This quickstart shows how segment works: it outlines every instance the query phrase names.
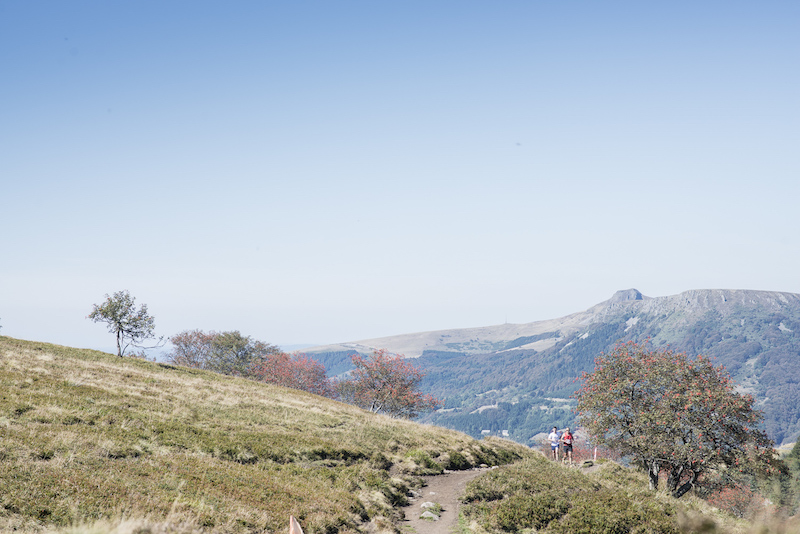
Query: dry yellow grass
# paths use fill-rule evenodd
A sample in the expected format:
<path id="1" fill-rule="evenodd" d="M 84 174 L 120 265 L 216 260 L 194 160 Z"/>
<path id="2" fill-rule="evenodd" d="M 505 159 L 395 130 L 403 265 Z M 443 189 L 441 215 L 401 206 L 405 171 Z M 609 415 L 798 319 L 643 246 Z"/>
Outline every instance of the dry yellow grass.
<path id="1" fill-rule="evenodd" d="M 82 532 L 283 532 L 289 513 L 300 518 L 307 533 L 390 532 L 414 475 L 457 464 L 502 463 L 531 454 L 525 447 L 503 440 L 476 441 L 460 433 L 372 414 L 351 406 L 302 392 L 196 370 L 113 356 L 103 353 L 0 337 L 0 485 L 0 530 Z"/>

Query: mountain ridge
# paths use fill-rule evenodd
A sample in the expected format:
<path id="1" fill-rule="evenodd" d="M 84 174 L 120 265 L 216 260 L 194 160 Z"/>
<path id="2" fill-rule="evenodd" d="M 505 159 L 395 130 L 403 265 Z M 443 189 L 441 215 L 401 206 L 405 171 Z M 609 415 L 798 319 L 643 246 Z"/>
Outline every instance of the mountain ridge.
<path id="1" fill-rule="evenodd" d="M 478 339 L 474 345 L 464 347 L 462 351 L 468 354 L 483 353 L 489 344 L 502 340 L 506 341 L 525 336 L 534 336 L 557 330 L 578 330 L 583 326 L 595 323 L 607 317 L 628 311 L 634 306 L 646 313 L 673 313 L 679 309 L 678 303 L 685 303 L 684 308 L 707 310 L 712 307 L 716 308 L 736 302 L 743 304 L 749 299 L 751 304 L 756 301 L 768 303 L 777 309 L 776 303 L 800 305 L 800 295 L 784 292 L 753 290 L 721 289 L 688 290 L 676 295 L 657 297 L 648 297 L 635 289 L 619 290 L 610 298 L 587 309 L 558 318 L 524 323 L 507 323 L 500 325 L 426 331 L 311 347 L 304 351 L 309 354 L 343 351 L 356 351 L 360 353 L 367 353 L 377 349 L 385 349 L 393 353 L 401 354 L 408 358 L 418 358 L 427 350 L 451 350 L 458 339 Z"/>
<path id="2" fill-rule="evenodd" d="M 593 369 L 595 357 L 623 341 L 648 342 L 656 349 L 667 348 L 693 355 L 704 354 L 727 368 L 740 391 L 752 394 L 765 414 L 765 429 L 777 443 L 786 443 L 800 435 L 800 295 L 786 292 L 730 289 L 689 290 L 672 296 L 647 297 L 634 288 L 616 292 L 612 297 L 585 310 L 554 319 L 526 323 L 414 333 L 313 348 L 306 352 L 319 359 L 333 375 L 348 371 L 352 352 L 368 353 L 379 348 L 414 358 L 426 375 L 423 387 L 446 402 L 444 410 L 425 417 L 425 421 L 461 430 L 472 435 L 507 431 L 513 439 L 527 444 L 532 436 L 556 424 L 566 426 L 575 422 L 570 395 L 579 387 L 578 376 Z"/>

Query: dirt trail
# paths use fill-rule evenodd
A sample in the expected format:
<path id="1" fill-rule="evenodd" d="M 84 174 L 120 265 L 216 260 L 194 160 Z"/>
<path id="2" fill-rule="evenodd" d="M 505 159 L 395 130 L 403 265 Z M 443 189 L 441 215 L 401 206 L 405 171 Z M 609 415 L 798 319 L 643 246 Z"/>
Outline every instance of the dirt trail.
<path id="1" fill-rule="evenodd" d="M 466 483 L 489 470 L 487 467 L 465 471 L 456 471 L 448 472 L 442 475 L 425 477 L 426 485 L 419 489 L 419 496 L 410 499 L 410 504 L 402 509 L 406 519 L 399 524 L 404 534 L 451 534 L 455 529 L 458 523 L 460 500 L 466 488 Z M 429 502 L 438 504 L 443 508 L 438 521 L 419 518 L 425 510 L 422 505 Z M 584 473 L 589 473 L 602 468 L 599 464 L 587 462 L 571 466 L 572 469 L 578 469 Z"/>
<path id="2" fill-rule="evenodd" d="M 466 489 L 466 483 L 488 470 L 486 469 L 472 469 L 474 470 L 448 472 L 442 475 L 425 477 L 426 485 L 419 490 L 420 496 L 411 499 L 411 504 L 403 509 L 406 518 L 401 524 L 402 532 L 409 534 L 450 534 L 458 524 L 458 510 L 460 503 L 460 498 Z M 436 521 L 419 518 L 425 510 L 420 506 L 428 502 L 439 504 L 442 508 L 440 519 Z"/>

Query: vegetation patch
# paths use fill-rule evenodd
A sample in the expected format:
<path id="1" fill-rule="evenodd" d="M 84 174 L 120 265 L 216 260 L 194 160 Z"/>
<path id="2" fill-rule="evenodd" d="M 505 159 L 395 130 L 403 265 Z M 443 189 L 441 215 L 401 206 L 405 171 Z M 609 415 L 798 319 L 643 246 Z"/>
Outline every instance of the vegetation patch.
<path id="1" fill-rule="evenodd" d="M 696 532 L 693 528 L 684 528 L 689 515 L 709 514 L 710 506 L 693 497 L 681 502 L 663 493 L 656 493 L 646 490 L 646 476 L 635 471 L 610 462 L 588 475 L 575 468 L 561 465 L 540 456 L 490 471 L 468 483 L 464 499 L 462 530 L 495 534 L 511 532 L 534 532 L 566 534 L 585 533 L 631 534 Z M 744 532 L 742 525 L 731 518 L 717 518 L 709 522 L 719 532 Z"/>

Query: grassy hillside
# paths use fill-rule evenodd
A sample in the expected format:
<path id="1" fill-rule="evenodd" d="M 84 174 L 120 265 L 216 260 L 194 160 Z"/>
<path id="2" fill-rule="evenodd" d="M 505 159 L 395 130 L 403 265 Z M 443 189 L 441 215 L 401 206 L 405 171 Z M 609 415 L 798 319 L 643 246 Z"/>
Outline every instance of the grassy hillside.
<path id="1" fill-rule="evenodd" d="M 592 472 L 559 466 L 526 447 L 501 439 L 476 440 L 457 432 L 371 414 L 357 408 L 305 393 L 211 373 L 89 351 L 0 337 L 0 531 L 76 534 L 173 534 L 286 532 L 289 514 L 299 517 L 307 534 L 366 533 L 396 533 L 409 489 L 420 484 L 419 476 L 482 464 L 503 465 L 470 482 L 465 498 L 462 532 L 497 534 L 508 532 L 755 532 L 751 523 L 735 520 L 692 496 L 677 501 L 664 494 L 651 494 L 643 474 L 609 463 Z M 759 532 L 795 532 L 784 528 L 767 528 L 759 522 Z"/>
<path id="2" fill-rule="evenodd" d="M 463 500 L 466 504 L 462 519 L 463 531 L 480 534 L 525 533 L 540 532 L 550 534 L 599 533 L 657 533 L 672 534 L 702 532 L 731 534 L 793 532 L 785 522 L 777 523 L 775 517 L 765 509 L 752 510 L 751 521 L 738 520 L 692 496 L 676 500 L 664 492 L 653 493 L 647 489 L 646 475 L 610 462 L 584 469 L 559 465 L 540 456 L 490 471 L 469 483 Z"/>
<path id="3" fill-rule="evenodd" d="M 99 352 L 0 337 L 0 531 L 20 530 L 28 532 L 79 525 L 133 523 L 140 532 L 285 532 L 289 514 L 299 517 L 308 533 L 393 532 L 398 507 L 417 475 L 481 464 L 499 465 L 534 454 L 526 448 L 505 440 L 475 440 L 457 432 L 371 414 L 351 406 L 301 392 L 207 372 L 118 357 Z"/>

